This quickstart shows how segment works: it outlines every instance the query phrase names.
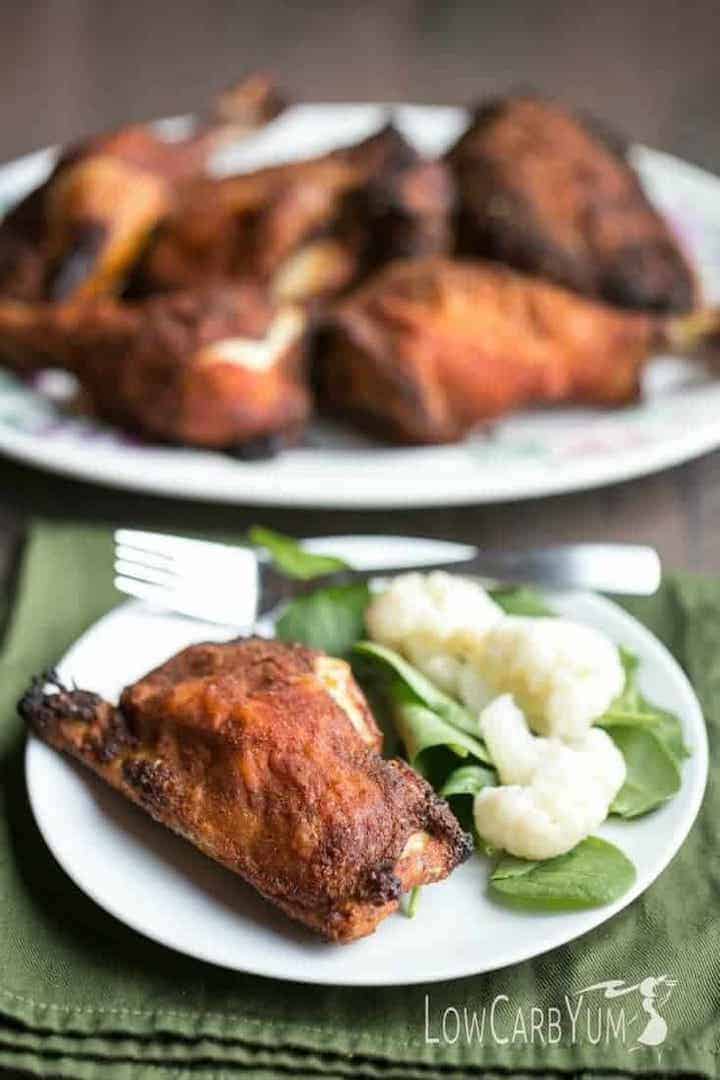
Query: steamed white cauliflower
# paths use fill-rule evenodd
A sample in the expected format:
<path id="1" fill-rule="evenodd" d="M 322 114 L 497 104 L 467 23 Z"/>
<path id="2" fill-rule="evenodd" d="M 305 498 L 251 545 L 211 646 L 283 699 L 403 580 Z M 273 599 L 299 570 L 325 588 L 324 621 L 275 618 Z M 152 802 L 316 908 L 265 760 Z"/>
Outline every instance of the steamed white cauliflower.
<path id="1" fill-rule="evenodd" d="M 528 717 L 532 729 L 541 734 L 575 739 L 586 733 L 623 689 L 625 676 L 617 647 L 598 630 L 557 617 L 506 616 L 480 585 L 465 578 L 438 571 L 427 574 L 407 573 L 394 578 L 388 587 L 371 602 L 366 617 L 371 638 L 398 651 L 446 692 L 459 698 L 469 709 L 478 712 L 499 693 L 512 693 Z"/>
<path id="2" fill-rule="evenodd" d="M 573 739 L 584 735 L 624 688 L 625 676 L 618 649 L 606 636 L 593 628 L 561 618 L 506 616 L 488 631 L 484 639 L 482 650 L 474 657 L 473 667 L 479 676 L 483 692 L 511 693 L 527 716 L 533 730 L 541 734 Z M 477 691 L 469 695 L 466 688 L 463 697 L 469 707 L 474 707 L 481 698 Z"/>
<path id="3" fill-rule="evenodd" d="M 446 692 L 455 695 L 460 693 L 459 681 L 467 660 L 481 650 L 486 632 L 503 618 L 503 612 L 480 585 L 468 579 L 439 571 L 426 574 L 412 572 L 396 576 L 386 589 L 373 599 L 366 613 L 366 623 L 372 639 L 399 652 Z"/>
<path id="4" fill-rule="evenodd" d="M 593 729 L 572 742 L 533 736 L 522 713 L 510 695 L 503 695 L 486 707 L 480 717 L 480 729 L 501 781 L 501 786 L 484 788 L 474 799 L 474 818 L 479 835 L 493 846 L 525 859 L 544 860 L 567 852 L 605 820 L 611 803 L 625 780 L 625 761 L 610 737 L 600 729 Z"/>
<path id="5" fill-rule="evenodd" d="M 477 583 L 439 571 L 428 574 L 408 573 L 394 578 L 386 589 L 373 599 L 365 616 L 371 638 L 399 652 L 448 693 L 456 697 L 479 716 L 478 725 L 500 777 L 501 786 L 484 788 L 475 798 L 474 811 L 478 832 L 488 843 L 525 859 L 542 860 L 567 852 L 606 819 L 611 802 L 625 780 L 625 760 L 605 731 L 591 727 L 623 689 L 625 676 L 617 647 L 599 631 L 561 618 L 507 616 Z"/>

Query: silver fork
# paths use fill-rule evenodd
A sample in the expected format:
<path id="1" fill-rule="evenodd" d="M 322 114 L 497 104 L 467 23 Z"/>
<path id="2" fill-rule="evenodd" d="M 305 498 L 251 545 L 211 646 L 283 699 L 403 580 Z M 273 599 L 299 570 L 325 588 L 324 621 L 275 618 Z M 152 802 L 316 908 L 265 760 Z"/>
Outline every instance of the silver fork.
<path id="1" fill-rule="evenodd" d="M 607 543 L 595 544 L 571 544 L 517 551 L 477 550 L 471 557 L 448 562 L 350 569 L 303 581 L 289 579 L 272 565 L 263 550 L 142 531 L 122 529 L 115 532 L 115 586 L 119 591 L 155 606 L 208 622 L 250 630 L 259 617 L 297 597 L 324 586 L 376 579 L 391 571 L 412 569 L 417 571 L 446 570 L 512 584 L 528 583 L 551 588 L 598 590 L 630 595 L 651 595 L 660 584 L 661 570 L 659 556 L 653 548 L 641 545 Z"/>

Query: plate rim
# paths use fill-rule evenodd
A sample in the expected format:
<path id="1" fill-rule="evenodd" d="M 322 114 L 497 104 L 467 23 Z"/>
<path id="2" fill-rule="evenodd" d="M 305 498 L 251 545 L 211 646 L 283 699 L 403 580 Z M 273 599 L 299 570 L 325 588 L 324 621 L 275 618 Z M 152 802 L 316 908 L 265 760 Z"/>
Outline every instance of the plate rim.
<path id="1" fill-rule="evenodd" d="M 232 970 L 263 977 L 315 985 L 368 987 L 422 985 L 478 975 L 501 969 L 541 956 L 585 935 L 611 920 L 651 886 L 678 853 L 699 813 L 708 781 L 709 763 L 707 731 L 701 706 L 694 689 L 683 669 L 664 644 L 643 624 L 611 600 L 598 594 L 582 592 L 571 594 L 611 613 L 613 618 L 633 627 L 633 633 L 658 654 L 682 689 L 687 700 L 693 736 L 693 757 L 699 768 L 684 815 L 676 824 L 666 851 L 646 879 L 637 877 L 631 889 L 614 903 L 590 910 L 588 926 L 568 934 L 561 933 L 538 949 L 521 947 L 497 963 L 480 964 L 476 961 L 447 970 L 442 968 L 416 976 L 395 977 L 389 968 L 373 979 L 362 976 L 353 978 L 351 971 L 340 979 L 309 970 L 301 979 L 289 976 L 277 968 L 241 967 L 234 963 L 229 965 L 201 947 L 179 947 L 170 934 L 151 932 L 135 917 L 128 918 L 119 902 L 102 897 L 75 866 L 68 867 L 65 853 L 49 825 L 52 815 L 46 815 L 38 778 L 42 771 L 43 754 L 58 754 L 31 732 L 27 740 L 24 758 L 25 777 L 29 800 L 35 822 L 50 852 L 74 884 L 102 909 L 137 933 L 183 955 Z M 100 624 L 117 617 L 127 609 L 139 610 L 144 606 L 137 601 L 127 601 L 117 606 L 97 620 L 72 643 L 60 662 L 61 667 Z M 318 551 L 340 541 L 340 536 L 316 538 L 306 542 Z M 393 537 L 395 541 L 420 540 L 441 546 L 447 542 L 433 538 Z M 61 754 L 60 759 L 70 769 L 73 764 Z M 451 556 L 460 558 L 459 545 L 455 545 L 456 551 Z"/>
<path id="2" fill-rule="evenodd" d="M 21 465 L 30 465 L 48 473 L 106 488 L 192 502 L 284 508 L 372 511 L 394 509 L 428 509 L 458 506 L 476 506 L 541 499 L 556 495 L 598 490 L 659 473 L 709 454 L 720 447 L 720 426 L 699 427 L 654 446 L 624 453 L 622 462 L 610 455 L 583 473 L 569 475 L 553 463 L 534 483 L 518 483 L 513 489 L 480 491 L 477 486 L 482 484 L 482 474 L 461 488 L 434 492 L 429 498 L 420 491 L 404 491 L 402 506 L 398 502 L 398 490 L 379 490 L 373 497 L 353 494 L 352 484 L 343 484 L 331 495 L 327 485 L 319 481 L 310 495 L 298 497 L 291 487 L 297 478 L 296 474 L 283 484 L 274 487 L 272 498 L 268 498 L 268 485 L 276 484 L 276 478 L 257 473 L 255 487 L 217 491 L 189 483 L 179 461 L 177 475 L 172 479 L 157 474 L 148 462 L 141 462 L 136 472 L 116 471 L 118 466 L 127 464 L 127 459 L 115 460 L 112 467 L 103 466 L 101 458 L 89 452 L 75 463 L 66 460 L 55 445 L 52 456 L 43 451 L 42 438 L 11 430 L 0 422 L 0 451 Z M 181 452 L 204 455 L 206 451 L 178 448 Z M 236 461 L 236 467 L 252 468 Z M 158 447 L 164 452 L 169 452 L 169 447 Z"/>

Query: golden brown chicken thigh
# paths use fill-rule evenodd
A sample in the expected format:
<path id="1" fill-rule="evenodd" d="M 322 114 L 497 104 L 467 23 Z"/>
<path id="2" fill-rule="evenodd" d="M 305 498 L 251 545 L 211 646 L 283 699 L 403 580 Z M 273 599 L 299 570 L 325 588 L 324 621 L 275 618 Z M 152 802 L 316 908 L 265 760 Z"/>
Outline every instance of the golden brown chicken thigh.
<path id="1" fill-rule="evenodd" d="M 178 184 L 204 174 L 210 155 L 224 141 L 273 118 L 280 106 L 274 86 L 267 77 L 256 75 L 225 92 L 218 104 L 222 116 L 198 125 L 193 133 L 183 139 L 164 139 L 152 125 L 134 125 L 93 137 L 64 153 L 47 181 L 10 212 L 0 226 L 0 295 L 20 300 L 68 301 L 117 294 L 124 286 L 131 269 L 149 239 L 155 226 L 173 207 Z"/>
<path id="2" fill-rule="evenodd" d="M 364 141 L 318 157 L 217 180 L 205 180 L 189 184 L 180 192 L 175 210 L 160 231 L 129 289 L 137 294 L 191 286 L 202 280 L 247 277 L 267 283 L 281 298 L 299 302 L 334 294 L 387 258 L 447 252 L 451 245 L 452 188 L 448 169 L 440 163 L 423 161 L 391 124 Z"/>
<path id="3" fill-rule="evenodd" d="M 697 284 L 693 270 L 664 219 L 650 203 L 635 172 L 624 154 L 603 132 L 554 103 L 530 95 L 495 100 L 477 109 L 469 128 L 447 156 L 459 189 L 458 241 L 460 254 L 496 259 L 518 269 L 542 276 L 592 297 L 625 307 L 661 313 L 689 311 L 697 301 Z"/>
<path id="4" fill-rule="evenodd" d="M 180 191 L 175 211 L 160 231 L 129 287 L 132 294 L 140 295 L 180 288 L 192 288 L 202 281 L 251 277 L 267 283 L 286 258 L 309 236 L 324 229 L 334 216 L 340 195 L 353 180 L 354 173 L 345 161 L 331 158 L 322 161 L 280 166 L 225 179 L 197 181 Z"/>
<path id="5" fill-rule="evenodd" d="M 184 650 L 123 692 L 118 708 L 87 692 L 59 687 L 46 694 L 47 678 L 40 679 L 18 705 L 21 715 L 43 740 L 81 760 L 113 787 L 217 861 L 237 873 L 287 914 L 333 941 L 348 942 L 372 932 L 397 907 L 401 892 L 445 878 L 470 852 L 472 845 L 445 802 L 401 760 L 385 761 L 378 752 L 382 738 L 346 663 L 305 648 L 257 638 L 227 643 L 196 645 Z"/>
<path id="6" fill-rule="evenodd" d="M 66 368 L 76 376 L 90 410 L 108 421 L 148 438 L 214 448 L 234 449 L 259 440 L 292 441 L 299 433 L 311 409 L 304 368 L 305 315 L 293 305 L 275 306 L 259 288 L 248 284 L 207 286 L 188 293 L 178 292 L 132 304 L 105 299 L 73 305 L 29 305 L 0 300 L 0 356 L 18 371 L 51 366 Z"/>
<path id="7" fill-rule="evenodd" d="M 574 400 L 614 406 L 632 400 L 638 393 L 640 371 L 652 348 L 665 332 L 665 323 L 648 315 L 623 312 L 585 299 L 539 279 L 527 277 L 492 262 L 427 259 L 393 263 L 337 306 L 325 319 L 315 339 L 313 363 L 317 390 L 325 407 L 393 440 L 408 443 L 454 442 L 485 421 L 530 403 Z"/>

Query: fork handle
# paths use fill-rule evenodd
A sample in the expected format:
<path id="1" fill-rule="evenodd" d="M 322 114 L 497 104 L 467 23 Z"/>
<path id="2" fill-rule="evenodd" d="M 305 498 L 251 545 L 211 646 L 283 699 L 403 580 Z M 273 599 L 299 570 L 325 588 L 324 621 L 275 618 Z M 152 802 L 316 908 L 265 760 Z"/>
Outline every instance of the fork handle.
<path id="1" fill-rule="evenodd" d="M 445 571 L 492 579 L 513 584 L 529 584 L 560 589 L 582 589 L 628 595 L 651 595 L 657 590 L 661 579 L 661 564 L 657 552 L 650 546 L 618 543 L 588 543 L 551 546 L 526 550 L 503 550 L 481 549 L 470 559 L 445 563 L 431 563 L 402 568 L 403 572 L 418 572 Z M 278 588 L 263 589 L 264 607 L 308 593 L 318 588 L 377 579 L 398 568 L 386 567 L 369 570 L 347 570 L 321 576 L 305 582 L 285 581 L 284 587 L 278 582 Z"/>

